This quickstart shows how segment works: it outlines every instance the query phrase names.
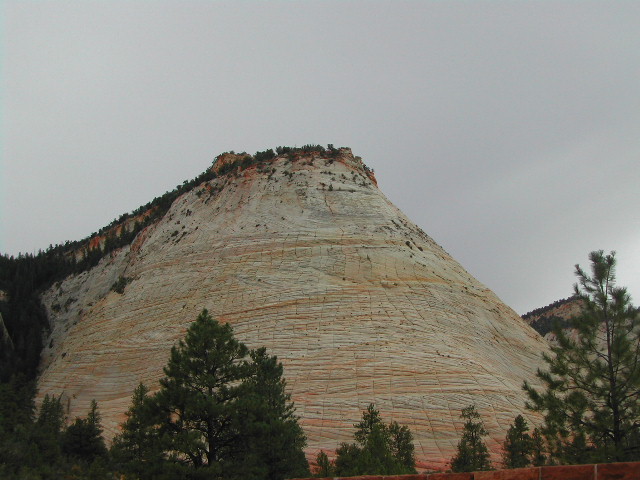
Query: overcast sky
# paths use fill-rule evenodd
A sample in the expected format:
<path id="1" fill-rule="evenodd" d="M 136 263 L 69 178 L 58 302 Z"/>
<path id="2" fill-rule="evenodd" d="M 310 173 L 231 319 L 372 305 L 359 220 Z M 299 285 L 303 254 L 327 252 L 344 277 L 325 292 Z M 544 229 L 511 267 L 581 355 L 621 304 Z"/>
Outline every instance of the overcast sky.
<path id="1" fill-rule="evenodd" d="M 352 147 L 376 173 L 381 191 L 464 266 L 520 314 L 572 294 L 574 263 L 588 265 L 587 253 L 595 248 L 618 251 L 618 280 L 640 302 L 640 2 L 356 1 L 49 1 L 2 1 L 2 83 L 0 252 L 16 255 L 85 236 L 208 168 L 216 154 L 229 150 L 253 152 L 280 145 L 329 144 Z"/>

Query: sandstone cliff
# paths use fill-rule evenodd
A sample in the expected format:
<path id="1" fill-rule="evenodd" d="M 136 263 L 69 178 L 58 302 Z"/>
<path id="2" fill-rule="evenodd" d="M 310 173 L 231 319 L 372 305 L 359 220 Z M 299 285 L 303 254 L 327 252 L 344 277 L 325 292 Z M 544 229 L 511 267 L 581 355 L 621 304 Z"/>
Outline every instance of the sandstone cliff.
<path id="1" fill-rule="evenodd" d="M 115 434 L 129 404 L 131 393 L 140 380 L 154 390 L 171 348 L 203 308 L 233 326 L 237 337 L 252 347 L 265 346 L 283 362 L 287 380 L 309 441 L 309 455 L 351 439 L 353 428 L 367 404 L 374 402 L 385 419 L 409 425 L 414 434 L 417 458 L 421 467 L 442 468 L 452 455 L 461 434 L 460 409 L 475 402 L 491 435 L 489 446 L 496 453 L 513 418 L 520 413 L 535 421 L 524 409 L 523 380 L 536 384 L 534 373 L 547 346 L 540 336 L 387 200 L 377 187 L 372 173 L 346 148 L 331 156 L 318 153 L 280 157 L 242 169 L 236 156 L 222 157 L 214 167 L 229 173 L 204 183 L 177 198 L 163 218 L 141 231 L 131 245 L 115 251 L 92 269 L 59 282 L 41 296 L 53 327 L 42 358 L 38 395 L 63 393 L 71 416 L 85 414 L 92 398 L 99 402 L 107 437 Z M 120 278 L 128 280 L 121 295 L 110 288 Z"/>
<path id="2" fill-rule="evenodd" d="M 569 327 L 569 320 L 573 317 L 577 316 L 581 313 L 582 305 L 582 301 L 576 297 L 574 296 L 568 298 L 559 300 L 544 307 L 539 308 L 527 313 L 521 317 L 530 325 L 542 336 L 549 342 L 555 341 L 555 336 L 552 331 L 553 327 L 556 322 L 562 327 L 566 329 Z"/>

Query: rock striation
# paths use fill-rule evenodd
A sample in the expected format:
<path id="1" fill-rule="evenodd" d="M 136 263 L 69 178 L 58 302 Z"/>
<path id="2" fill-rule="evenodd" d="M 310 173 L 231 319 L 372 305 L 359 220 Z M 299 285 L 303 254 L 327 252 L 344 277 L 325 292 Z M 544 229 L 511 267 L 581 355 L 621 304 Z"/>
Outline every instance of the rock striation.
<path id="1" fill-rule="evenodd" d="M 549 349 L 541 337 L 385 198 L 377 187 L 372 173 L 348 148 L 333 153 L 286 154 L 243 169 L 233 154 L 222 156 L 212 168 L 228 172 L 181 195 L 162 218 L 139 233 L 131 245 L 115 251 L 90 270 L 58 282 L 41 296 L 52 325 L 44 352 L 38 384 L 39 396 L 62 393 L 71 417 L 85 414 L 92 399 L 97 399 L 108 438 L 116 434 L 134 388 L 141 381 L 154 390 L 171 349 L 203 308 L 233 326 L 236 336 L 251 347 L 265 346 L 284 363 L 286 379 L 307 437 L 310 459 L 321 449 L 329 451 L 352 439 L 353 427 L 368 404 L 374 402 L 385 420 L 409 425 L 414 434 L 419 467 L 443 468 L 454 452 L 462 429 L 460 409 L 475 403 L 490 433 L 488 445 L 496 454 L 512 419 L 522 412 L 533 424 L 538 420 L 524 410 L 523 379 L 536 385 L 535 369 L 542 365 L 540 353 Z M 128 281 L 120 294 L 111 288 L 120 277 Z"/>

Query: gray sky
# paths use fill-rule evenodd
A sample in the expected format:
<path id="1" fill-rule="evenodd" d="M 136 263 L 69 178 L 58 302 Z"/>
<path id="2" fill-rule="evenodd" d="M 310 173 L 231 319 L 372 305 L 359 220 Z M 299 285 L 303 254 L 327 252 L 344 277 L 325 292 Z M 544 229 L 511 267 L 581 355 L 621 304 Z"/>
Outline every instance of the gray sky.
<path id="1" fill-rule="evenodd" d="M 349 147 L 375 170 L 382 191 L 468 270 L 520 314 L 571 294 L 574 263 L 588 265 L 587 252 L 599 248 L 618 251 L 618 278 L 640 304 L 640 2 L 356 1 L 172 1 L 2 1 L 2 81 L 0 252 L 14 255 L 83 237 L 205 170 L 217 154 L 229 150 L 253 152 L 280 145 L 329 144 Z"/>

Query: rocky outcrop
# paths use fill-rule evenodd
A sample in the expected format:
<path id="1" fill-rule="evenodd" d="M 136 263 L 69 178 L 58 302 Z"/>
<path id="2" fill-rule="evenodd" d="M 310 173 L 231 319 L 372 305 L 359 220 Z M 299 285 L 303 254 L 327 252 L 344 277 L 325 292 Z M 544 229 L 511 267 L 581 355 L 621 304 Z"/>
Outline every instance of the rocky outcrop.
<path id="1" fill-rule="evenodd" d="M 524 409 L 523 379 L 536 384 L 534 373 L 548 345 L 519 317 L 386 199 L 373 182 L 373 175 L 347 148 L 331 155 L 319 153 L 284 155 L 256 165 L 236 165 L 231 157 L 224 159 L 233 166 L 226 175 L 206 182 L 179 197 L 162 219 L 140 232 L 132 244 L 102 259 L 97 267 L 56 284 L 41 296 L 51 321 L 51 335 L 43 353 L 38 395 L 63 393 L 72 416 L 85 414 L 92 398 L 98 400 L 107 436 L 116 434 L 136 385 L 141 381 L 154 390 L 172 347 L 203 308 L 233 327 L 237 337 L 252 347 L 265 346 L 283 362 L 289 387 L 308 438 L 310 457 L 320 449 L 331 450 L 352 438 L 353 426 L 369 403 L 374 402 L 385 419 L 409 425 L 415 436 L 416 453 L 421 467 L 442 468 L 453 454 L 462 429 L 460 410 L 474 402 L 491 434 L 489 446 L 496 453 L 510 423 L 519 412 L 536 422 Z M 111 288 L 120 277 L 127 280 L 121 294 Z"/>
<path id="2" fill-rule="evenodd" d="M 573 317 L 578 316 L 581 312 L 583 302 L 578 298 L 574 296 L 568 298 L 559 300 L 549 305 L 531 311 L 522 316 L 523 320 L 530 325 L 542 336 L 549 342 L 555 341 L 555 336 L 552 331 L 556 324 L 564 329 L 568 329 L 570 325 L 569 320 Z"/>

